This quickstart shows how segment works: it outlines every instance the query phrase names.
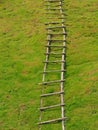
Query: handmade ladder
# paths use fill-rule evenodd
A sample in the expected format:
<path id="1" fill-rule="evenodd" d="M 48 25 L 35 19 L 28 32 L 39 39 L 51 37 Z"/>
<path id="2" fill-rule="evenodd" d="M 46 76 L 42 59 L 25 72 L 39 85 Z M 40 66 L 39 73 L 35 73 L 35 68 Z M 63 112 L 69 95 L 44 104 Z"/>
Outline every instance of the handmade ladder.
<path id="1" fill-rule="evenodd" d="M 64 80 L 65 82 L 64 74 L 66 71 L 65 67 L 66 59 L 66 32 L 64 22 L 64 18 L 65 14 L 64 14 L 62 6 L 64 1 L 62 0 L 45 0 L 46 13 L 47 17 L 47 22 L 45 23 L 47 31 L 47 45 L 45 45 L 46 49 L 45 57 L 46 56 L 44 63 L 44 67 L 42 83 L 40 83 L 42 86 L 42 93 L 40 97 L 40 109 L 39 107 L 40 112 L 40 116 L 38 126 L 39 124 L 39 130 L 65 130 L 65 122 L 66 118 L 64 112 Z"/>

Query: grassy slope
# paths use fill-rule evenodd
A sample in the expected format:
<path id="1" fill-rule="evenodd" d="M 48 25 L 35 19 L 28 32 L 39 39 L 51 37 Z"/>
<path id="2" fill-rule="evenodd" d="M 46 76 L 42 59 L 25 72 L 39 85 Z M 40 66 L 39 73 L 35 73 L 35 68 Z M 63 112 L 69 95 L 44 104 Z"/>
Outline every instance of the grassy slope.
<path id="1" fill-rule="evenodd" d="M 38 73 L 42 70 L 43 66 L 41 62 L 43 59 L 43 54 L 44 50 L 43 47 L 45 39 L 45 35 L 44 31 L 43 21 L 45 21 L 43 14 L 44 10 L 42 0 L 38 0 L 38 2 L 35 0 L 13 0 L 15 1 L 7 0 L 2 0 L 0 3 L 0 39 L 0 102 L 0 130 L 37 130 L 36 123 L 38 119 L 38 115 L 39 97 L 40 90 L 36 83 L 41 82 L 41 75 Z M 97 34 L 97 10 L 97 0 L 85 0 L 85 2 L 77 1 L 75 0 L 73 4 L 71 0 L 65 0 L 65 6 L 67 15 L 67 25 L 68 35 L 67 39 L 69 43 L 67 53 L 67 78 L 65 88 L 66 96 L 65 94 L 66 108 L 66 113 L 69 118 L 67 122 L 67 130 L 97 130 L 98 124 L 98 104 L 98 97 L 97 99 L 98 91 L 98 63 L 97 59 L 98 55 Z"/>
<path id="2" fill-rule="evenodd" d="M 97 25 L 98 18 L 98 14 L 97 7 L 98 9 L 98 4 L 97 0 L 91 0 L 79 1 L 75 0 L 73 4 L 71 0 L 66 0 L 65 5 L 67 16 L 68 14 L 67 19 L 66 26 L 67 24 L 68 35 L 67 39 L 69 44 L 68 43 L 67 58 L 67 75 L 65 92 L 66 92 L 65 98 L 66 104 L 66 113 L 69 118 L 68 122 L 67 123 L 67 130 L 98 130 L 98 33 L 97 35 L 98 29 L 98 23 Z"/>
<path id="3" fill-rule="evenodd" d="M 38 109 L 37 109 L 39 105 L 39 95 L 40 89 L 39 91 L 37 83 L 41 81 L 41 79 L 42 75 L 39 75 L 39 72 L 43 69 L 41 61 L 42 63 L 44 49 L 43 48 L 44 43 L 45 39 L 43 23 L 43 19 L 42 15 L 43 11 L 43 5 L 42 0 L 38 0 L 38 2 L 35 0 L 13 0 L 15 1 L 9 0 L 0 1 L 0 130 L 30 130 L 34 129 L 35 130 L 37 129 L 36 124 L 38 120 Z"/>

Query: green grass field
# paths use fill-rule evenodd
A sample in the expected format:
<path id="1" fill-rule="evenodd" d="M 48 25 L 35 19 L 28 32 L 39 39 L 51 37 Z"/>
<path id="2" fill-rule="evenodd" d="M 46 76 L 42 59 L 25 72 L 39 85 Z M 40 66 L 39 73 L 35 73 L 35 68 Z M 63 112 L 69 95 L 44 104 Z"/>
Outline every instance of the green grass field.
<path id="1" fill-rule="evenodd" d="M 1 0 L 0 3 L 0 130 L 38 130 L 37 124 L 39 116 L 39 111 L 38 109 L 40 101 L 39 97 L 40 97 L 41 88 L 38 84 L 42 79 L 42 74 L 39 73 L 43 70 L 42 60 L 44 60 L 44 56 L 45 48 L 44 48 L 46 36 L 44 23 L 46 20 L 44 13 L 44 1 L 42 0 L 7 0 Z M 65 88 L 65 104 L 66 102 L 65 111 L 68 118 L 66 122 L 66 130 L 98 130 L 98 33 L 98 4 L 97 0 L 88 0 L 82 1 L 78 0 L 74 0 L 74 4 L 71 0 L 65 0 L 64 7 L 66 15 L 65 22 L 67 30 L 67 68 Z M 57 127 L 52 130 L 59 130 Z"/>

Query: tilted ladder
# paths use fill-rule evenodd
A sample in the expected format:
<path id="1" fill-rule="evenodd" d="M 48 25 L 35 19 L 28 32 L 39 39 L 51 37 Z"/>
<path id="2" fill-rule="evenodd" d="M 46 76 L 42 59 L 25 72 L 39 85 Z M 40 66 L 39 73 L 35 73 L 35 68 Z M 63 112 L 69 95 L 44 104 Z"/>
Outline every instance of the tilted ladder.
<path id="1" fill-rule="evenodd" d="M 64 78 L 64 74 L 66 71 L 65 67 L 66 59 L 66 32 L 64 22 L 64 13 L 62 7 L 64 1 L 62 0 L 45 0 L 46 13 L 47 17 L 46 27 L 47 31 L 47 45 L 45 46 L 46 48 L 46 54 L 45 52 L 46 57 L 45 61 L 42 63 L 44 63 L 44 67 L 42 83 L 40 83 L 42 86 L 42 94 L 40 97 L 40 109 L 39 107 L 40 112 L 40 116 L 38 126 L 39 124 L 39 130 L 44 130 L 44 127 L 46 127 L 46 125 L 48 125 L 61 122 L 61 129 L 64 130 L 65 130 L 65 122 L 66 118 L 64 112 L 64 83 L 65 79 Z M 60 103 L 56 104 L 57 103 L 50 105 L 51 103 L 47 106 L 48 102 L 55 101 L 56 103 L 59 97 L 60 101 L 59 99 Z M 57 116 L 58 115 L 59 115 L 58 113 L 60 113 L 60 116 L 55 118 L 53 114 L 54 112 L 57 108 L 58 111 Z M 46 91 L 46 90 L 50 88 L 52 88 L 52 90 Z M 45 117 L 45 119 L 44 119 L 45 114 L 47 116 L 47 121 Z M 60 130 L 60 128 L 55 128 L 55 130 Z M 52 114 L 46 114 L 49 113 L 49 109 L 51 113 Z M 53 130 L 55 126 L 50 128 Z M 47 113 L 44 114 L 44 112 L 47 112 Z M 46 103 L 45 105 L 45 101 L 46 99 Z M 60 108 L 59 111 L 58 108 L 59 108 Z M 49 118 L 52 117 L 52 119 Z M 52 98 L 49 97 L 54 97 Z M 49 130 L 47 129 L 46 129 L 45 130 Z M 48 97 L 48 101 L 47 99 Z M 56 116 L 56 114 L 54 115 Z M 53 115 L 53 118 L 52 116 Z"/>

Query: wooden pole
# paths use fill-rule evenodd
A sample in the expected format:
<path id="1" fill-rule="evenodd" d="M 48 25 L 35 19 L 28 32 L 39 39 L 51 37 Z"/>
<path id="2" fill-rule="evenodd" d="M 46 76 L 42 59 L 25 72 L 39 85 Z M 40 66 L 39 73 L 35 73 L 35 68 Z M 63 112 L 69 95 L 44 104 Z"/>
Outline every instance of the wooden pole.
<path id="1" fill-rule="evenodd" d="M 63 119 L 65 116 L 64 110 L 64 106 L 61 106 L 61 115 Z M 62 130 L 65 130 L 65 122 L 66 121 L 62 120 Z M 65 95 L 61 94 L 61 103 L 64 104 L 64 96 Z M 61 82 L 61 91 L 64 91 L 64 82 Z M 64 69 L 65 69 L 65 64 L 63 61 L 61 65 L 61 70 Z M 66 38 L 64 34 L 63 38 L 64 40 L 63 45 L 66 46 Z M 64 72 L 61 72 L 61 80 L 65 79 L 64 78 Z M 66 48 L 63 48 L 63 49 L 62 53 L 66 53 L 65 50 L 66 52 Z M 62 60 L 65 60 L 65 55 L 62 55 Z M 63 7 L 60 7 L 61 9 L 60 8 L 61 15 L 63 11 L 62 8 Z M 67 33 L 65 31 L 65 28 L 63 28 L 63 33 Z M 62 4 L 62 0 L 60 2 L 60 4 Z M 65 22 L 64 21 L 62 18 L 62 22 Z M 63 26 L 65 25 L 62 23 L 62 27 Z M 64 15 L 62 15 L 62 16 L 63 16 Z"/>

